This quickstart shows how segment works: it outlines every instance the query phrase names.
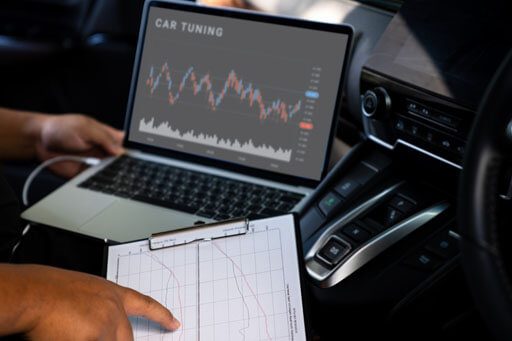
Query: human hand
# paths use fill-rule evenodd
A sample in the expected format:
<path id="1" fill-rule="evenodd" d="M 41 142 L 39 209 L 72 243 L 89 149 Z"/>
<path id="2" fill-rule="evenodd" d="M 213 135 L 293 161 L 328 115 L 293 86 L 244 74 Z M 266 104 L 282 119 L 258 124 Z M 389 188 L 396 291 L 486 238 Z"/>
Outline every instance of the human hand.
<path id="1" fill-rule="evenodd" d="M 132 315 L 142 316 L 159 324 L 169 330 L 175 330 L 180 327 L 179 321 L 174 318 L 170 311 L 150 297 L 141 294 L 131 289 L 119 286 L 102 278 L 96 276 L 44 266 L 32 265 L 2 265 L 3 269 L 7 268 L 9 278 L 20 283 L 17 288 L 9 289 L 24 291 L 15 294 L 14 303 L 17 299 L 24 308 L 15 323 L 11 323 L 9 332 L 25 333 L 31 340 L 133 340 L 133 331 L 127 316 Z M 2 323 L 7 321 L 0 321 L 0 336 L 2 331 Z M 9 300 L 7 299 L 7 306 L 0 310 L 9 308 Z M 9 309 L 11 314 L 17 310 Z"/>
<path id="2" fill-rule="evenodd" d="M 102 157 L 121 154 L 123 150 L 121 145 L 124 137 L 124 133 L 84 115 L 72 114 L 65 115 L 47 115 L 42 119 L 40 127 L 39 139 L 36 143 L 36 153 L 38 158 L 42 161 L 61 155 L 71 154 L 81 156 L 85 156 Z M 71 162 L 62 162 L 53 166 L 51 169 L 58 174 L 67 177 L 71 177 L 77 174 L 81 170 L 82 165 Z"/>
<path id="3" fill-rule="evenodd" d="M 200 2 L 207 5 L 214 6 L 231 7 L 249 9 L 255 10 L 256 9 L 249 1 L 243 0 L 201 0 Z"/>

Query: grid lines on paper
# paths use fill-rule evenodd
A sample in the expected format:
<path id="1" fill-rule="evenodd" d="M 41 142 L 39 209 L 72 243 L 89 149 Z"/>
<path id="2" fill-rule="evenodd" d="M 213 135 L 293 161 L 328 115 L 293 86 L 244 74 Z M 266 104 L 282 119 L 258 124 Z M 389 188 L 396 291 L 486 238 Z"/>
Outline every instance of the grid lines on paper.
<path id="1" fill-rule="evenodd" d="M 286 302 L 286 286 L 280 233 L 279 229 L 268 228 L 264 230 L 254 231 L 245 235 L 207 241 L 149 252 L 132 253 L 118 256 L 118 266 L 117 283 L 130 287 L 154 298 L 169 308 L 182 323 L 181 329 L 173 333 L 166 332 L 159 327 L 141 318 L 131 319 L 136 340 L 170 340 L 174 341 L 197 340 L 225 341 L 290 340 L 289 319 Z"/>

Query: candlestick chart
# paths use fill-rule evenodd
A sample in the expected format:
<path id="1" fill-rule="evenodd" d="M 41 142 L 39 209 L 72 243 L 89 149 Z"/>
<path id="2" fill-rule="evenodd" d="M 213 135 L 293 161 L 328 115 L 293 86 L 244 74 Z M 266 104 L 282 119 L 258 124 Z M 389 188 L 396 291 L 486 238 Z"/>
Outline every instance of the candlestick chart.
<path id="1" fill-rule="evenodd" d="M 316 92 L 282 88 L 277 86 L 252 82 L 232 68 L 225 73 L 214 74 L 210 71 L 190 66 L 183 68 L 175 68 L 167 61 L 159 66 L 150 65 L 147 71 L 144 90 L 147 100 L 155 102 L 160 110 L 158 114 L 147 114 L 139 119 L 139 131 L 145 133 L 182 141 L 285 162 L 290 162 L 295 144 L 295 135 L 298 130 L 314 130 L 312 119 L 304 120 L 304 99 L 314 99 L 320 95 Z"/>

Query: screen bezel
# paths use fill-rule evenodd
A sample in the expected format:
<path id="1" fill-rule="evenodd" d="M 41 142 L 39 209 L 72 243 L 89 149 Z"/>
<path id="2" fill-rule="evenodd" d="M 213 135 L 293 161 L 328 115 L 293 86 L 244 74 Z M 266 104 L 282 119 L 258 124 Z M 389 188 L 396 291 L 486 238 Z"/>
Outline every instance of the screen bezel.
<path id="1" fill-rule="evenodd" d="M 353 30 L 351 26 L 341 24 L 337 25 L 278 16 L 269 15 L 243 10 L 200 6 L 180 1 L 168 2 L 160 0 L 150 0 L 145 2 L 139 33 L 137 49 L 134 64 L 124 128 L 126 133 L 124 139 L 123 145 L 127 148 L 157 155 L 200 164 L 232 171 L 246 175 L 292 185 L 313 188 L 317 186 L 327 173 L 333 140 L 336 132 L 337 121 L 341 108 L 341 100 L 345 71 L 349 57 L 349 51 L 352 45 Z M 343 34 L 347 35 L 347 43 L 345 47 L 343 64 L 337 91 L 335 107 L 332 116 L 329 137 L 325 152 L 324 163 L 318 180 L 261 169 L 244 165 L 237 163 L 154 146 L 150 146 L 146 144 L 129 140 L 134 101 L 140 69 L 149 11 L 153 7 L 186 11 L 202 14 L 261 22 Z"/>

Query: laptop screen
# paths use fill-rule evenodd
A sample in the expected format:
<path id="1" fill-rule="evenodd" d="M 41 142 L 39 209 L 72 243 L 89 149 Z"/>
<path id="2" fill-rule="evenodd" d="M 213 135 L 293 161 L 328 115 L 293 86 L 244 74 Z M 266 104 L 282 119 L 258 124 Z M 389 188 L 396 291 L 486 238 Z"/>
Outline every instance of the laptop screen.
<path id="1" fill-rule="evenodd" d="M 344 33 L 283 24 L 260 19 L 238 18 L 232 14 L 228 16 L 150 6 L 148 13 L 136 79 L 129 129 L 128 141 L 267 171 L 313 180 L 320 180 L 328 158 L 329 144 L 332 140 L 335 111 L 349 39 L 347 29 Z"/>

